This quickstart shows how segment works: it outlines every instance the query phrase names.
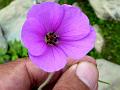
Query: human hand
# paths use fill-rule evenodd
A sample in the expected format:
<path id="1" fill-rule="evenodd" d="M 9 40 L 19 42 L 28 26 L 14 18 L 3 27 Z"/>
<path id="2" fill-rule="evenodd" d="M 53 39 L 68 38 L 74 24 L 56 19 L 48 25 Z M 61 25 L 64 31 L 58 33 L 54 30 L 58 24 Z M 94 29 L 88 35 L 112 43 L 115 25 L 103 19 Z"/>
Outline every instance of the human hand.
<path id="1" fill-rule="evenodd" d="M 76 62 L 72 62 L 68 64 L 70 65 L 73 64 L 70 68 L 64 68 L 64 69 L 57 72 L 55 74 L 52 79 L 49 83 L 43 90 L 97 90 L 98 76 L 98 71 L 95 64 L 91 64 L 96 62 L 90 57 L 87 56 L 83 58 L 79 64 L 75 64 L 74 63 Z M 21 59 L 17 61 L 4 64 L 1 64 L 0 67 L 0 90 L 37 90 L 38 86 L 42 84 L 46 79 L 47 78 L 49 73 L 43 71 L 36 66 L 29 60 L 28 60 Z M 90 62 L 85 62 L 85 61 L 89 61 Z M 93 63 L 90 63 L 91 62 Z"/>

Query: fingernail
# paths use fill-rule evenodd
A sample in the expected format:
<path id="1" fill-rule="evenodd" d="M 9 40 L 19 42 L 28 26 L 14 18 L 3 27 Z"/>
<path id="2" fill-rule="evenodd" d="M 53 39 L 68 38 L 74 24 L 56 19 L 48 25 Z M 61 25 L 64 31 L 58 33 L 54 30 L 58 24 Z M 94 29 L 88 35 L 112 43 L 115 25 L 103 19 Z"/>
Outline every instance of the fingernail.
<path id="1" fill-rule="evenodd" d="M 91 89 L 89 90 L 93 90 L 95 87 L 97 83 L 98 79 L 98 71 L 95 65 L 89 62 L 83 62 L 79 63 L 76 70 L 76 74 L 81 81 Z"/>

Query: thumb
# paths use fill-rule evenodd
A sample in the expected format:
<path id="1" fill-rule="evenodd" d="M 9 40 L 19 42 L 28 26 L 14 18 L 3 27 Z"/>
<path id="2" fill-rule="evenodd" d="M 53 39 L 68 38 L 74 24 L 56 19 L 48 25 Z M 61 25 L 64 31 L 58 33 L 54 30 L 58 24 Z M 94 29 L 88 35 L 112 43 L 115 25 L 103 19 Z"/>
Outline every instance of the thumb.
<path id="1" fill-rule="evenodd" d="M 98 70 L 96 66 L 96 65 L 93 64 L 89 62 L 83 62 L 79 64 L 78 65 L 78 66 L 76 70 L 76 74 L 81 81 L 88 86 L 90 90 L 97 90 L 97 87 L 96 87 L 98 83 L 98 79 L 99 75 Z"/>
<path id="2" fill-rule="evenodd" d="M 77 65 L 78 64 L 76 64 L 69 68 L 61 77 L 55 86 L 53 90 L 97 90 L 94 88 L 96 88 L 98 80 L 98 72 L 97 68 L 94 64 L 87 62 L 82 62 Z"/>

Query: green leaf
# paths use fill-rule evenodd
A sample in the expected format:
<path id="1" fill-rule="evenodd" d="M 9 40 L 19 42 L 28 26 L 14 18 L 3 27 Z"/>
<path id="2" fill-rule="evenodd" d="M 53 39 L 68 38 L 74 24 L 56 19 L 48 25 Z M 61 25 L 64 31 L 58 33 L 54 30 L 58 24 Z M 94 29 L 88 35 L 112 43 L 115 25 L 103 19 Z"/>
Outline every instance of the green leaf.
<path id="1" fill-rule="evenodd" d="M 111 85 L 110 83 L 100 80 L 98 80 L 98 82 L 106 84 Z"/>
<path id="2" fill-rule="evenodd" d="M 6 50 L 5 50 L 2 48 L 0 48 L 0 56 L 1 56 L 5 54 L 6 54 Z"/>
<path id="3" fill-rule="evenodd" d="M 12 57 L 12 61 L 14 61 L 19 58 L 18 57 L 17 55 L 13 55 Z"/>

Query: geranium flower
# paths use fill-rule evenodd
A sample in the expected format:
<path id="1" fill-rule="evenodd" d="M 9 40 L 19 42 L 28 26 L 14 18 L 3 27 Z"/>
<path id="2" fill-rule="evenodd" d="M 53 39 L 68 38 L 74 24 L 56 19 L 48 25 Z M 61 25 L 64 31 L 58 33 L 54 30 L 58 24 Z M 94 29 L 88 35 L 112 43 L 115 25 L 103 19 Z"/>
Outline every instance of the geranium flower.
<path id="1" fill-rule="evenodd" d="M 60 5 L 56 3 L 52 2 L 45 2 L 40 4 L 34 5 L 32 7 L 29 11 L 27 15 L 27 17 L 22 29 L 21 38 L 25 47 L 28 49 L 29 56 L 32 61 L 32 62 L 45 71 L 50 72 L 52 72 L 57 71 L 61 69 L 66 65 L 68 57 L 73 58 L 76 60 L 80 59 L 84 56 L 94 47 L 95 37 L 95 32 L 91 26 L 87 17 L 78 7 L 73 6 L 64 4 L 65 5 Z"/>

